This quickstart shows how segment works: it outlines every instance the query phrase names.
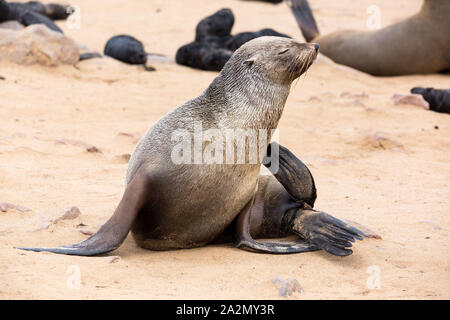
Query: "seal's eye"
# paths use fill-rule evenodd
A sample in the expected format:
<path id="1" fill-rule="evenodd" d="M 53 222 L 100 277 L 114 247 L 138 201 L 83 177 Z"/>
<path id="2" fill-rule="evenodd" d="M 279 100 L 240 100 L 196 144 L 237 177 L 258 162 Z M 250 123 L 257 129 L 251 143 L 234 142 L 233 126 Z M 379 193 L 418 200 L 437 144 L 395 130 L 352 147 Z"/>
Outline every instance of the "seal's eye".
<path id="1" fill-rule="evenodd" d="M 280 55 L 285 53 L 290 49 L 286 48 L 288 49 L 285 49 L 278 53 Z"/>

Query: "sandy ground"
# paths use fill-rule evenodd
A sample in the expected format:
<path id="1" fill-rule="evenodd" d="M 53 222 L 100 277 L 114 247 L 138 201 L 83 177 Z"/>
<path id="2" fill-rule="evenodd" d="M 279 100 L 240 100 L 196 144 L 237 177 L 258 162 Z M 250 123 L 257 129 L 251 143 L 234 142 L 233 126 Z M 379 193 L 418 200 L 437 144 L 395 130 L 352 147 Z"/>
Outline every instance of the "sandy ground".
<path id="1" fill-rule="evenodd" d="M 81 222 L 94 231 L 110 216 L 121 198 L 127 164 L 116 156 L 132 152 L 135 145 L 133 138 L 119 133 L 143 134 L 149 126 L 174 107 L 202 92 L 216 75 L 172 64 L 154 64 L 158 72 L 149 72 L 108 59 L 81 62 L 76 68 L 68 66 L 50 68 L 0 63 L 0 101 L 0 200 L 31 208 L 27 213 L 14 210 L 0 213 L 0 298 L 7 299 L 94 299 L 103 298 L 126 299 L 134 298 L 155 299 L 193 298 L 208 299 L 282 299 L 273 278 L 297 279 L 304 292 L 292 294 L 291 299 L 450 299 L 450 117 L 409 105 L 394 105 L 390 97 L 395 93 L 406 93 L 415 85 L 450 88 L 449 76 L 437 75 L 377 78 L 330 64 L 318 62 L 293 88 L 280 123 L 280 141 L 308 164 L 316 180 L 318 191 L 317 208 L 343 218 L 357 221 L 381 233 L 382 240 L 369 239 L 356 243 L 353 255 L 345 258 L 335 257 L 321 251 L 287 256 L 250 253 L 225 245 L 167 252 L 153 252 L 138 248 L 130 235 L 120 248 L 106 257 L 76 257 L 17 251 L 12 246 L 53 246 L 77 242 L 86 238 L 77 227 Z M 142 40 L 148 51 L 174 56 L 176 49 L 193 38 L 195 26 L 200 19 L 223 7 L 230 7 L 237 17 L 233 33 L 270 27 L 299 39 L 303 38 L 287 6 L 231 0 L 192 0 L 183 2 L 172 0 L 99 1 L 71 1 L 81 7 L 81 29 L 69 30 L 64 22 L 58 23 L 69 36 L 100 52 L 109 36 L 127 32 Z M 322 33 L 344 28 L 366 29 L 366 8 L 373 3 L 381 7 L 382 26 L 398 21 L 419 9 L 421 0 L 392 0 L 344 1 L 310 0 Z M 77 206 L 83 212 L 79 218 L 60 222 L 40 231 L 35 231 L 43 221 L 69 206 Z M 102 153 L 89 153 L 81 146 L 57 143 L 61 139 L 79 140 L 97 146 Z M 378 276 L 380 288 L 369 286 Z M 114 263 L 110 263 L 110 256 L 121 257 Z"/>

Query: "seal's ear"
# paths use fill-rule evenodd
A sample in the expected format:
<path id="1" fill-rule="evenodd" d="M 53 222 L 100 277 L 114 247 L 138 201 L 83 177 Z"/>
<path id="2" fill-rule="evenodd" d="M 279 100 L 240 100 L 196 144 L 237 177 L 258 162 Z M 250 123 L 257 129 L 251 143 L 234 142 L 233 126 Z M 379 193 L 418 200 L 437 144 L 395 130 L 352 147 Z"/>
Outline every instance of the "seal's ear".
<path id="1" fill-rule="evenodd" d="M 244 61 L 243 64 L 249 66 L 249 67 L 253 65 L 253 63 L 257 60 L 257 56 L 252 56 L 252 57 Z"/>

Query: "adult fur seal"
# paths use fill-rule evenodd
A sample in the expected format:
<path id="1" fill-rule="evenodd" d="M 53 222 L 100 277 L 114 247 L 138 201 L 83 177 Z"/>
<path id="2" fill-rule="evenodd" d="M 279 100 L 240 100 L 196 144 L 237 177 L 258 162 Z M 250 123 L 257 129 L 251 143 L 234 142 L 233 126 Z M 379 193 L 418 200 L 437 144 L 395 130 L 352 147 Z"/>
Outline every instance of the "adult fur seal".
<path id="1" fill-rule="evenodd" d="M 235 225 L 237 246 L 253 250 L 274 253 L 288 253 L 309 251 L 321 248 L 338 255 L 347 255 L 353 252 L 347 249 L 355 238 L 361 239 L 362 232 L 324 213 L 312 210 L 316 194 L 314 182 L 308 169 L 289 150 L 274 143 L 267 147 L 271 137 L 271 129 L 276 128 L 290 90 L 291 83 L 309 68 L 317 54 L 318 46 L 314 44 L 302 44 L 290 39 L 275 37 L 261 37 L 247 43 L 237 50 L 208 88 L 199 96 L 179 106 L 154 124 L 140 141 L 131 157 L 126 176 L 127 186 L 122 199 L 112 217 L 93 235 L 81 243 L 55 248 L 21 248 L 27 250 L 86 256 L 102 254 L 118 248 L 130 230 L 139 247 L 155 250 L 163 250 L 199 247 L 215 241 Z M 234 151 L 239 139 L 232 140 L 231 152 L 224 143 L 228 133 L 240 130 L 263 130 L 267 135 L 265 143 L 260 141 L 262 151 L 268 148 L 266 160 L 238 162 Z M 304 238 L 293 242 L 258 242 L 253 240 L 252 233 L 258 236 L 275 236 L 295 232 Z M 262 161 L 273 173 L 275 178 L 267 180 L 259 174 Z M 208 160 L 211 155 L 230 157 L 232 161 Z M 215 131 L 214 137 L 196 143 L 196 139 L 207 136 Z M 244 142 L 245 157 L 251 157 L 248 145 Z M 191 148 L 192 136 L 194 140 L 193 154 Z"/>
<path id="2" fill-rule="evenodd" d="M 306 40 L 320 43 L 321 52 L 335 61 L 373 75 L 382 76 L 435 73 L 450 69 L 450 9 L 450 0 L 424 0 L 420 12 L 404 20 L 376 31 L 347 31 L 335 32 L 328 35 L 320 36 L 313 16 L 308 4 L 307 0 L 287 0 Z"/>

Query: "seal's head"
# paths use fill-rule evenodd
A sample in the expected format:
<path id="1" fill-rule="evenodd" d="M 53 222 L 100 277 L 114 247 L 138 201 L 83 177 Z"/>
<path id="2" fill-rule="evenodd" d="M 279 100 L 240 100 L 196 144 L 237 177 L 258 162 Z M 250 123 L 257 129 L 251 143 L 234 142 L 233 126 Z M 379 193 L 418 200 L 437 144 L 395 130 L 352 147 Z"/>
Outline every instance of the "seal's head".
<path id="1" fill-rule="evenodd" d="M 237 50 L 223 68 L 224 73 L 229 74 L 233 74 L 246 81 L 259 78 L 264 81 L 275 84 L 288 86 L 311 66 L 318 53 L 319 45 L 312 43 L 300 43 L 292 39 L 280 37 L 265 36 L 257 38 L 246 43 Z"/>
<path id="2" fill-rule="evenodd" d="M 231 10 L 226 8 L 218 11 L 212 15 L 205 18 L 201 20 L 198 24 L 196 28 L 196 41 L 201 41 L 205 39 L 209 36 L 222 37 L 229 36 L 234 23 L 234 16 Z"/>

